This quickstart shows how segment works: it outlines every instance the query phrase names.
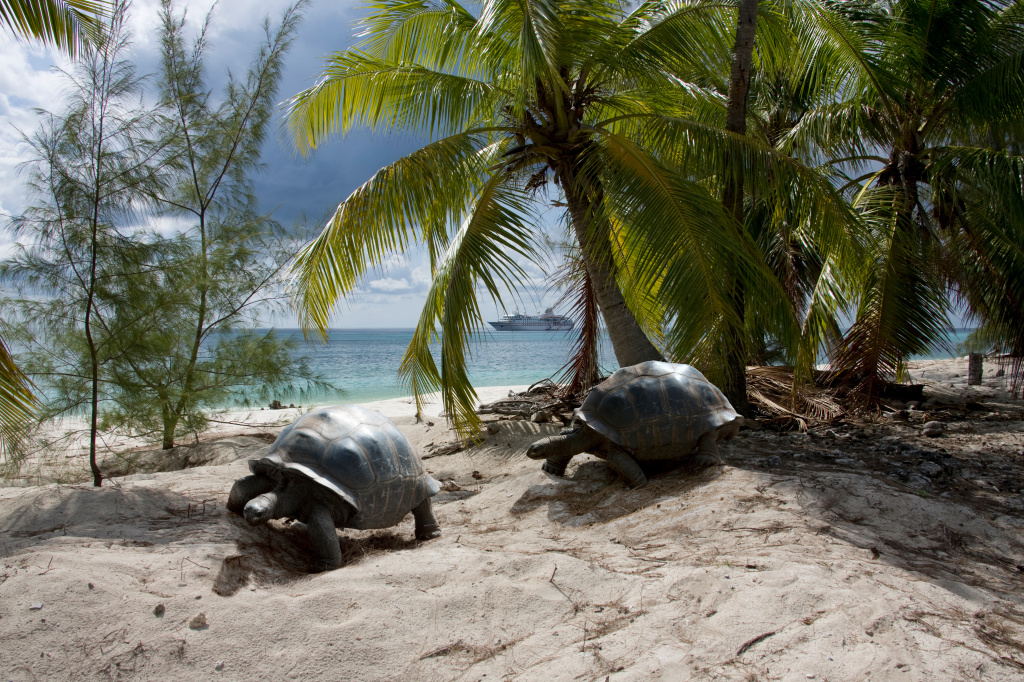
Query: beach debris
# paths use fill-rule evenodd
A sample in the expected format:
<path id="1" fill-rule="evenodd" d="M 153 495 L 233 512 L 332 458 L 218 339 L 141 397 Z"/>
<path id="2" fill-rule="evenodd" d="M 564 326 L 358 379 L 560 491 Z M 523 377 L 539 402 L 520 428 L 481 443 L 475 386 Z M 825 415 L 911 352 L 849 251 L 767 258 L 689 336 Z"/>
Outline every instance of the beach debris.
<path id="1" fill-rule="evenodd" d="M 161 603 L 156 605 L 153 611 L 154 615 L 159 618 L 163 617 L 166 609 L 164 604 Z"/>
<path id="2" fill-rule="evenodd" d="M 443 482 L 441 486 L 441 490 L 447 492 L 456 492 L 462 490 L 461 486 L 456 483 L 454 479 L 450 479 Z"/>
<path id="3" fill-rule="evenodd" d="M 440 491 L 441 485 L 426 473 L 413 445 L 384 415 L 358 406 L 349 405 L 320 408 L 307 413 L 283 429 L 271 448 L 262 458 L 248 461 L 252 474 L 235 481 L 226 504 L 229 511 L 243 516 L 250 525 L 263 525 L 272 519 L 289 517 L 305 524 L 313 552 L 313 570 L 320 571 L 337 569 L 342 565 L 342 555 L 334 528 L 387 528 L 398 524 L 411 510 L 415 520 L 415 536 L 419 541 L 440 537 L 441 529 L 432 512 L 430 498 Z"/>
<path id="4" fill-rule="evenodd" d="M 34 603 L 30 605 L 29 610 L 40 610 L 44 607 L 42 603 Z"/>
<path id="5" fill-rule="evenodd" d="M 484 478 L 483 473 L 482 475 L 480 471 L 474 470 L 471 474 L 472 477 L 476 480 L 480 480 Z"/>
<path id="6" fill-rule="evenodd" d="M 554 420 L 554 416 L 549 410 L 538 410 L 531 415 L 530 420 L 535 423 L 548 423 Z"/>
<path id="7" fill-rule="evenodd" d="M 493 435 L 498 434 L 501 430 L 497 422 L 492 422 L 487 424 L 486 429 L 487 433 Z"/>
<path id="8" fill-rule="evenodd" d="M 525 391 L 519 394 L 509 391 L 509 396 L 488 404 L 481 404 L 476 413 L 481 415 L 494 414 L 516 419 L 528 420 L 538 413 L 548 413 L 548 421 L 553 421 L 556 414 L 566 412 L 571 413 L 580 403 L 576 397 L 565 395 L 565 388 L 546 379 L 531 386 Z"/>
<path id="9" fill-rule="evenodd" d="M 826 372 L 815 371 L 812 382 L 794 385 L 794 375 L 792 367 L 760 366 L 748 368 L 747 373 L 748 398 L 751 404 L 763 412 L 777 418 L 800 419 L 815 422 L 829 422 L 840 418 L 846 413 L 839 401 L 840 387 L 824 387 L 828 377 Z"/>
<path id="10" fill-rule="evenodd" d="M 90 582 L 86 584 L 89 590 L 93 590 L 94 588 L 94 587 L 93 583 Z"/>
<path id="11" fill-rule="evenodd" d="M 697 465 L 708 466 L 722 463 L 717 443 L 732 438 L 738 433 L 743 420 L 718 388 L 712 384 L 696 369 L 689 365 L 652 361 L 620 369 L 592 390 L 578 411 L 580 427 L 534 442 L 526 453 L 532 459 L 545 459 L 542 470 L 560 477 L 575 454 L 586 452 L 604 459 L 634 487 L 646 486 L 647 478 L 637 461 L 676 460 L 689 459 L 692 452 Z"/>
<path id="12" fill-rule="evenodd" d="M 285 409 L 284 405 L 280 401 L 276 399 L 269 404 L 269 409 L 274 410 L 280 410 Z"/>
<path id="13" fill-rule="evenodd" d="M 224 662 L 222 661 L 217 661 L 214 668 L 217 672 L 223 671 L 224 667 Z"/>
<path id="14" fill-rule="evenodd" d="M 423 456 L 422 459 L 429 459 L 434 457 L 450 455 L 462 451 L 466 449 L 466 444 L 461 441 L 458 441 L 435 446 L 428 446 L 428 448 L 432 447 L 434 448 Z"/>
<path id="15" fill-rule="evenodd" d="M 943 435 L 945 430 L 945 424 L 940 421 L 930 421 L 925 423 L 922 432 L 923 435 L 927 437 L 938 437 Z"/>
<path id="16" fill-rule="evenodd" d="M 189 623 L 189 628 L 197 630 L 208 626 L 206 615 L 205 612 L 200 612 L 198 615 L 191 619 Z"/>

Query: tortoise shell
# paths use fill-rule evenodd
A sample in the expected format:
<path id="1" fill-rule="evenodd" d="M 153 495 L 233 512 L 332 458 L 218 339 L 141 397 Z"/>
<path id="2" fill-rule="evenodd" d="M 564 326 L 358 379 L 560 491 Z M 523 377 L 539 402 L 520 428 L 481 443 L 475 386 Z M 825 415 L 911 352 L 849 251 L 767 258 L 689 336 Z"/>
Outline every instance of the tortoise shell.
<path id="1" fill-rule="evenodd" d="M 592 390 L 579 410 L 578 417 L 596 431 L 619 445 L 634 451 L 656 450 L 693 442 L 705 433 L 728 424 L 740 417 L 721 391 L 707 380 L 701 372 L 689 365 L 652 361 L 620 369 Z"/>
<path id="2" fill-rule="evenodd" d="M 264 459 L 249 461 L 252 472 L 308 478 L 328 490 L 336 504 L 348 504 L 356 511 L 345 526 L 357 529 L 387 528 L 398 524 L 411 509 L 440 490 L 439 483 L 426 473 L 414 447 L 389 420 L 381 414 L 356 406 L 333 406 L 311 411 L 284 428 Z"/>

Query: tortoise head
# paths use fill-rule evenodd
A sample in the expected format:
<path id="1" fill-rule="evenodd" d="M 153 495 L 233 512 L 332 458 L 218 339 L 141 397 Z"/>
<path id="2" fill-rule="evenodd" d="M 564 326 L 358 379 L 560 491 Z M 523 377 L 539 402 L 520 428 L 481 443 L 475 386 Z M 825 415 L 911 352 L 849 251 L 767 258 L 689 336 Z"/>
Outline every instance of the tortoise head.
<path id="1" fill-rule="evenodd" d="M 581 424 L 571 428 L 562 429 L 559 434 L 538 440 L 529 446 L 527 450 L 527 456 L 532 459 L 545 459 L 571 457 L 576 454 L 583 452 L 603 439 L 600 435 L 585 425 Z"/>
<path id="2" fill-rule="evenodd" d="M 527 450 L 527 456 L 531 459 L 546 459 L 552 451 L 555 444 L 552 439 L 559 437 L 555 436 L 541 439 L 531 444 Z"/>
<path id="3" fill-rule="evenodd" d="M 277 504 L 277 496 L 275 492 L 270 492 L 256 497 L 249 501 L 245 506 L 243 512 L 245 518 L 248 524 L 256 526 L 266 524 L 270 519 L 275 518 L 274 511 Z"/>

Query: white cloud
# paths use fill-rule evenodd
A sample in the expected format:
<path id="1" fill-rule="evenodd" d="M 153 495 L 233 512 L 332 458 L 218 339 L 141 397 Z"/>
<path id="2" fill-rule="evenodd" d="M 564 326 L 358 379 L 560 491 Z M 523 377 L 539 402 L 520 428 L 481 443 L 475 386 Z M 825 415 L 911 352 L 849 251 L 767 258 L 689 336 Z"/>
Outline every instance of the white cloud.
<path id="1" fill-rule="evenodd" d="M 407 153 L 419 143 L 415 139 L 353 134 L 344 140 L 334 140 L 309 161 L 295 161 L 292 148 L 276 139 L 269 141 L 263 158 L 270 166 L 257 182 L 265 210 L 278 208 L 285 222 L 302 211 L 313 217 L 334 204 L 385 164 Z M 16 172 L 19 165 L 30 158 L 30 149 L 21 139 L 20 131 L 32 135 L 40 121 L 33 108 L 58 109 L 67 82 L 52 66 L 69 66 L 69 61 L 58 53 L 0 34 L 0 214 L 19 214 L 26 206 L 24 179 Z M 340 303 L 336 320 L 340 327 L 411 327 L 416 323 L 431 277 L 427 255 L 421 248 L 407 254 L 390 254 L 374 272 L 369 273 L 349 301 Z M 262 38 L 262 19 L 268 15 L 275 23 L 292 0 L 219 0 L 210 26 L 207 65 L 210 86 L 217 98 L 228 70 L 241 77 Z M 280 96 L 283 100 L 313 82 L 322 66 L 321 56 L 347 47 L 352 40 L 356 0 L 316 0 L 309 7 L 288 59 Z M 159 0 L 135 0 L 129 22 L 140 72 L 154 72 L 159 68 Z M 539 269 L 523 262 L 530 279 L 514 294 L 503 295 L 508 306 L 539 310 L 546 286 Z M 214 0 L 178 2 L 178 12 L 187 7 L 188 26 L 194 36 Z M 146 226 L 165 234 L 187 227 L 186 222 L 171 217 L 150 222 Z M 485 292 L 481 292 L 485 319 L 498 314 Z M 294 315 L 274 316 L 279 325 L 294 326 Z M 11 242 L 0 234 L 0 250 Z"/>
<path id="2" fill-rule="evenodd" d="M 372 290 L 391 292 L 403 290 L 409 290 L 410 284 L 405 278 L 395 279 L 387 276 L 387 278 L 375 279 L 366 283 L 367 287 Z"/>

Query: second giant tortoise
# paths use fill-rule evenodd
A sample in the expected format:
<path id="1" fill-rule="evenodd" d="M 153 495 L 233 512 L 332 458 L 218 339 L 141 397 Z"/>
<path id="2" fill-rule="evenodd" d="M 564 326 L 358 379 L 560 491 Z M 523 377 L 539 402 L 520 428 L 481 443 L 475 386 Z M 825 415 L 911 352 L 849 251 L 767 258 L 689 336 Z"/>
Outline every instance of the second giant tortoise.
<path id="1" fill-rule="evenodd" d="M 227 506 L 230 511 L 243 515 L 250 525 L 259 525 L 276 518 L 293 518 L 305 523 L 314 554 L 315 570 L 329 570 L 341 566 L 341 552 L 335 528 L 371 529 L 395 526 L 411 511 L 415 520 L 415 536 L 422 540 L 440 536 L 440 528 L 432 512 L 430 498 L 440 490 L 439 483 L 426 473 L 412 445 L 385 416 L 357 406 L 337 406 L 312 410 L 282 430 L 266 457 L 248 462 L 252 475 L 237 480 L 230 493 Z"/>
<path id="2" fill-rule="evenodd" d="M 743 420 L 719 389 L 708 381 L 701 372 L 689 365 L 652 361 L 620 369 L 592 390 L 578 410 L 577 417 L 582 424 L 574 429 L 533 443 L 526 454 L 533 459 L 546 459 L 542 470 L 561 476 L 574 455 L 585 452 L 603 458 L 633 486 L 646 486 L 647 478 L 638 462 L 684 459 L 696 451 L 696 463 L 706 466 L 721 463 L 721 458 L 717 444 L 736 436 Z"/>

